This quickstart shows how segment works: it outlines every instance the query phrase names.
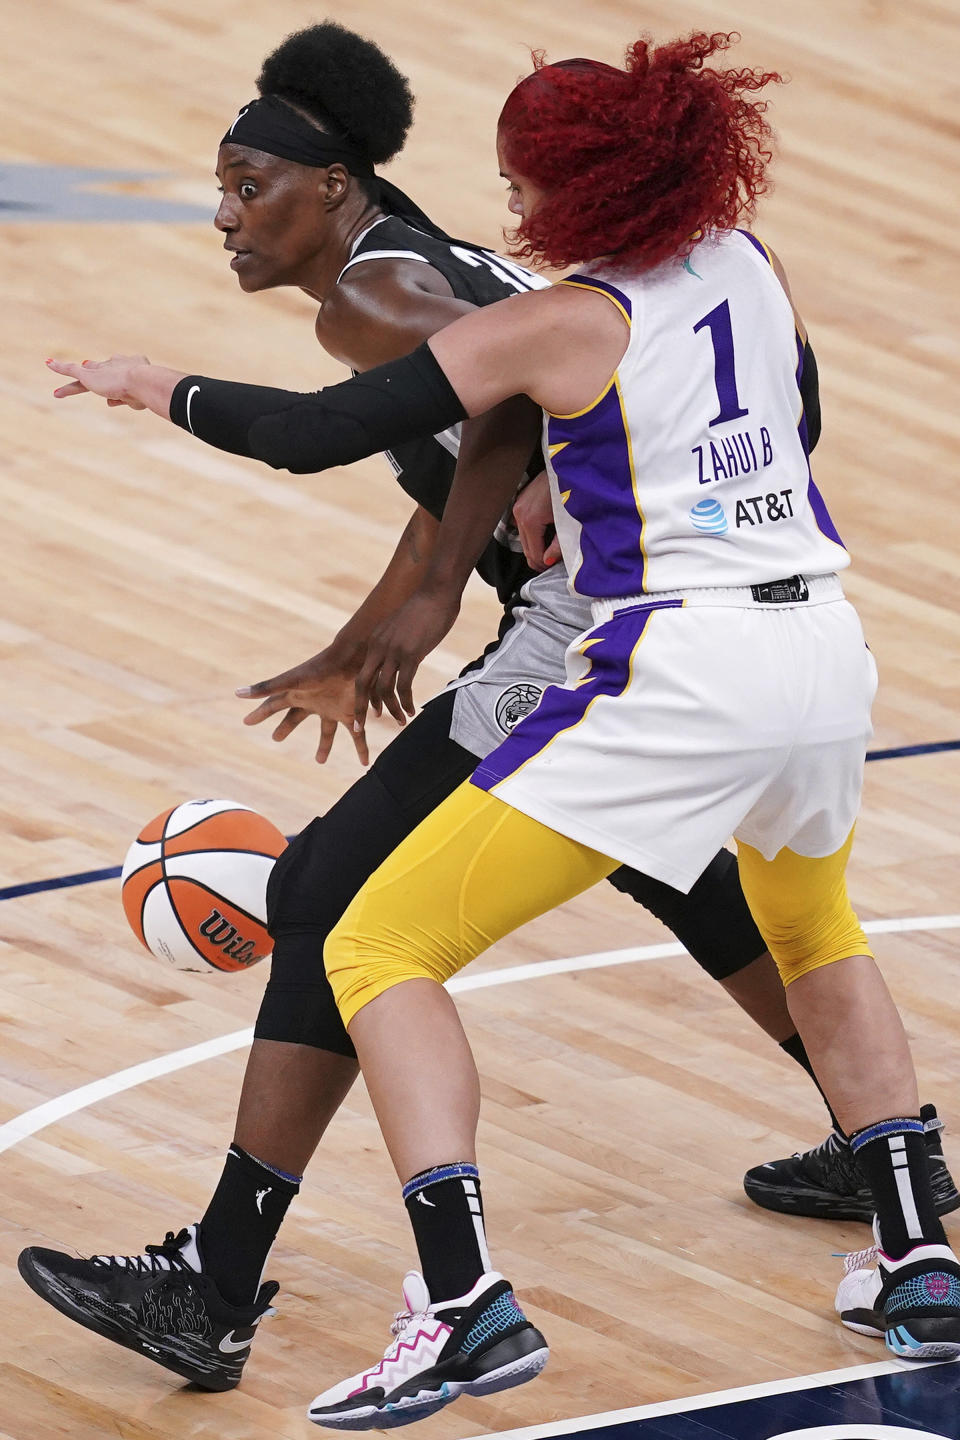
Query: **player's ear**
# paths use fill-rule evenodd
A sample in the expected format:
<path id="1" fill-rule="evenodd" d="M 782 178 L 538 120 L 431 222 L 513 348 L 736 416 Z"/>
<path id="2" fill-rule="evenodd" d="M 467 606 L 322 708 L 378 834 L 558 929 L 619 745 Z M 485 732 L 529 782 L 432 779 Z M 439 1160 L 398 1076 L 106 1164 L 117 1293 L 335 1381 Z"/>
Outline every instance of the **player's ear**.
<path id="1" fill-rule="evenodd" d="M 326 205 L 331 208 L 339 206 L 349 193 L 350 185 L 350 174 L 342 164 L 334 164 L 327 168 L 325 177 L 320 183 L 319 188 L 321 197 Z"/>

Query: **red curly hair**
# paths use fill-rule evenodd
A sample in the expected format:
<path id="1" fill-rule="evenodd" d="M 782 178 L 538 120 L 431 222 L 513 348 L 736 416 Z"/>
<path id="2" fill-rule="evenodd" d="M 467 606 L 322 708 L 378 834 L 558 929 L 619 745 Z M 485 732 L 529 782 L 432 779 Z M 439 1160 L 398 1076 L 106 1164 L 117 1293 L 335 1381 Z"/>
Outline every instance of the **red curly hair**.
<path id="1" fill-rule="evenodd" d="M 533 54 L 535 70 L 513 89 L 499 117 L 499 137 L 509 167 L 546 193 L 533 215 L 525 217 L 510 237 L 515 255 L 560 268 L 610 255 L 641 270 L 692 250 L 697 231 L 729 230 L 753 212 L 758 197 L 765 192 L 771 130 L 764 117 L 766 103 L 750 97 L 781 75 L 756 69 L 704 69 L 704 61 L 739 40 L 738 33 L 698 33 L 655 47 L 645 37 L 628 48 L 625 70 L 584 59 L 546 65 L 542 51 Z"/>

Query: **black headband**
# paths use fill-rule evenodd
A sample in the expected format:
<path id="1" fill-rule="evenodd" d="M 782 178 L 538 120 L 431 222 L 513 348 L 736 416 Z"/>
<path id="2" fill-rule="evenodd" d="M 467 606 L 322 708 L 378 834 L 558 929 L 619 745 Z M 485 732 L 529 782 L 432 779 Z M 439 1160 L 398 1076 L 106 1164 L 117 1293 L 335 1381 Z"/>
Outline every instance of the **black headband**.
<path id="1" fill-rule="evenodd" d="M 376 174 L 371 162 L 347 136 L 320 130 L 282 99 L 269 95 L 254 100 L 242 108 L 220 143 L 232 144 L 259 151 L 311 167 L 325 168 L 336 163 L 343 164 L 351 174 L 375 181 L 376 200 L 384 211 L 431 236 L 473 250 L 480 248 L 467 241 L 457 241 L 437 225 L 399 188 Z"/>
<path id="2" fill-rule="evenodd" d="M 341 162 L 352 174 L 372 178 L 374 171 L 371 162 L 348 137 L 320 130 L 285 102 L 274 96 L 266 96 L 252 101 L 242 108 L 220 143 L 233 144 L 256 150 L 311 167 L 322 168 Z"/>

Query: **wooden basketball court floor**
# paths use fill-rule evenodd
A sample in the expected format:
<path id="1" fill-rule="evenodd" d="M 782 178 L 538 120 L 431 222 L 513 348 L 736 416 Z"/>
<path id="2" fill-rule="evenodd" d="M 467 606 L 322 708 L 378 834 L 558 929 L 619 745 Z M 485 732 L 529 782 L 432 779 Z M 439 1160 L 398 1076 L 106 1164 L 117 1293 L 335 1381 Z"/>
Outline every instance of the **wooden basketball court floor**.
<path id="1" fill-rule="evenodd" d="M 52 402 L 43 356 L 142 351 L 161 361 L 231 378 L 309 388 L 340 376 L 313 341 L 311 303 L 293 291 L 243 297 L 212 231 L 216 142 L 253 87 L 260 61 L 285 33 L 321 16 L 294 0 L 197 6 L 182 0 L 6 0 L 0 186 L 5 336 L 0 362 L 2 473 L 0 968 L 0 1434 L 13 1440 L 305 1436 L 308 1399 L 377 1354 L 413 1251 L 393 1175 L 359 1086 L 328 1133 L 270 1260 L 282 1294 L 236 1392 L 209 1397 L 61 1319 L 22 1286 L 14 1266 L 21 1246 L 41 1242 L 85 1253 L 136 1250 L 201 1214 L 229 1140 L 244 1051 L 267 967 L 233 978 L 183 976 L 141 952 L 125 926 L 115 879 L 50 889 L 32 883 L 114 867 L 145 820 L 179 799 L 222 794 L 255 806 L 290 833 L 330 803 L 358 773 L 347 742 L 319 769 L 305 728 L 283 747 L 244 727 L 233 689 L 312 654 L 359 603 L 410 509 L 379 460 L 322 477 L 289 477 L 207 450 L 154 418 L 109 411 L 94 401 Z M 954 0 L 845 0 L 555 4 L 348 1 L 336 18 L 376 38 L 411 76 L 420 106 L 407 152 L 390 172 L 449 228 L 497 245 L 505 206 L 491 146 L 497 110 L 535 47 L 615 61 L 638 30 L 741 29 L 743 59 L 790 73 L 771 113 L 781 138 L 776 183 L 757 228 L 782 254 L 819 353 L 825 424 L 815 472 L 856 561 L 847 583 L 880 664 L 875 749 L 907 752 L 871 764 L 850 881 L 914 1040 L 923 1091 L 955 1129 L 946 1151 L 960 1169 L 960 993 L 957 962 L 960 753 L 936 746 L 960 736 L 957 608 L 960 265 L 955 187 L 960 19 Z M 435 1440 L 481 1434 L 883 1362 L 877 1344 L 841 1330 L 831 1312 L 838 1251 L 867 1244 L 865 1227 L 781 1218 L 753 1208 L 740 1189 L 744 1169 L 820 1140 L 825 1116 L 811 1085 L 687 958 L 659 950 L 671 937 L 604 886 L 500 945 L 474 968 L 498 983 L 466 990 L 461 1003 L 483 1077 L 482 1159 L 492 1251 L 553 1343 L 552 1365 L 534 1386 L 456 1406 L 419 1428 Z M 482 648 L 497 622 L 491 598 L 474 590 L 457 629 L 421 674 L 421 699 Z M 542 962 L 638 948 L 631 963 L 544 969 Z M 163 1057 L 224 1037 L 180 1068 L 163 1074 Z M 131 1089 L 116 1072 L 156 1061 Z"/>

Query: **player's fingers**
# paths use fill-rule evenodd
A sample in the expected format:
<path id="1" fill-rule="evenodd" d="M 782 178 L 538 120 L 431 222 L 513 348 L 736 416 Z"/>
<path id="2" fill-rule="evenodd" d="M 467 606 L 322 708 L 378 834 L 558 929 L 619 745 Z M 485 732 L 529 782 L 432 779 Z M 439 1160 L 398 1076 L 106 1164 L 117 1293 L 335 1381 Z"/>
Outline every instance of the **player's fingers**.
<path id="1" fill-rule="evenodd" d="M 68 398 L 72 396 L 90 393 L 87 388 L 81 382 L 74 382 L 68 385 L 59 387 L 53 392 L 54 398 Z"/>
<path id="2" fill-rule="evenodd" d="M 307 716 L 309 712 L 298 708 L 290 708 L 284 717 L 274 730 L 272 734 L 272 740 L 279 742 L 285 740 L 302 722 Z"/>
<path id="3" fill-rule="evenodd" d="M 412 717 L 416 712 L 412 691 L 412 683 L 418 667 L 417 663 L 412 657 L 408 657 L 399 666 L 397 674 L 396 690 L 399 701 L 407 715 Z"/>
<path id="4" fill-rule="evenodd" d="M 382 665 L 377 680 L 373 698 L 377 699 L 387 710 L 390 715 L 402 726 L 406 721 L 406 715 L 396 693 L 397 671 L 396 661 L 389 659 Z"/>
<path id="5" fill-rule="evenodd" d="M 45 362 L 48 368 L 59 374 L 79 378 L 81 373 L 82 367 L 74 362 L 68 362 L 52 358 L 48 358 Z"/>
<path id="6" fill-rule="evenodd" d="M 240 698 L 249 698 L 258 699 L 290 689 L 301 678 L 300 667 L 295 667 L 290 670 L 268 679 L 246 686 L 238 687 L 234 693 Z"/>
<path id="7" fill-rule="evenodd" d="M 365 767 L 369 765 L 369 751 L 366 733 L 364 728 L 357 729 L 355 724 L 351 729 L 351 737 L 353 741 L 356 752 L 361 764 Z"/>
<path id="8" fill-rule="evenodd" d="M 562 557 L 561 550 L 558 538 L 555 535 L 550 544 L 547 548 L 544 554 L 544 566 L 548 568 L 558 563 Z"/>
<path id="9" fill-rule="evenodd" d="M 376 686 L 380 665 L 380 659 L 369 646 L 365 662 L 355 677 L 354 688 L 354 731 L 362 731 L 365 725 L 368 711 L 371 707 L 376 715 L 380 715 L 380 706 L 376 694 Z"/>
<path id="10" fill-rule="evenodd" d="M 328 758 L 337 732 L 338 722 L 321 716 L 320 738 L 317 748 L 315 758 L 317 763 L 324 764 Z"/>
<path id="11" fill-rule="evenodd" d="M 243 724 L 252 725 L 260 723 L 287 707 L 289 703 L 286 692 L 269 697 L 253 710 L 247 713 L 244 717 Z"/>
<path id="12" fill-rule="evenodd" d="M 543 533 L 542 526 L 532 527 L 524 521 L 518 520 L 518 535 L 525 558 L 532 569 L 539 570 L 543 569 Z"/>

